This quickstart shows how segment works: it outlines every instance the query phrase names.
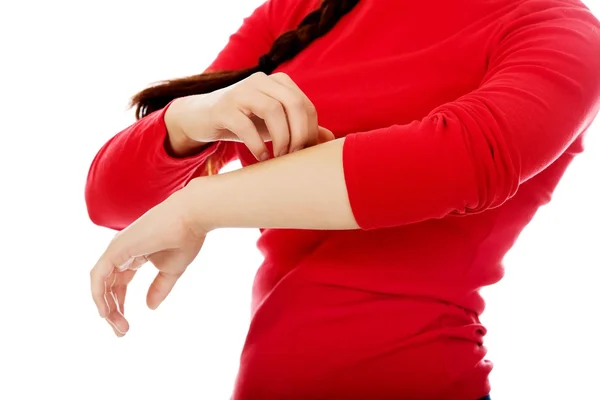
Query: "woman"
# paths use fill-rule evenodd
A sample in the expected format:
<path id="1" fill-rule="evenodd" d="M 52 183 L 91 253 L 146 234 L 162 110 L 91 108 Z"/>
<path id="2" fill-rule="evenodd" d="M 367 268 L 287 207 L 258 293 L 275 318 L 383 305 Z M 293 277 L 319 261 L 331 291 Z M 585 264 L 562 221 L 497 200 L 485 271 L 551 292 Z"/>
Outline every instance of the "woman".
<path id="1" fill-rule="evenodd" d="M 114 137 L 100 150 L 90 169 L 86 195 L 90 217 L 96 224 L 121 230 L 91 272 L 92 293 L 99 312 L 121 337 L 130 328 L 122 312 L 126 287 L 141 264 L 149 260 L 160 270 L 147 295 L 148 307 L 156 309 L 200 250 L 207 232 L 224 227 L 254 227 L 263 229 L 258 245 L 266 259 L 257 274 L 253 290 L 252 316 L 233 399 L 451 399 L 474 400 L 488 397 L 491 363 L 485 360 L 484 329 L 478 318 L 485 306 L 478 289 L 499 281 L 503 274 L 502 259 L 538 208 L 550 200 L 551 194 L 573 157 L 582 151 L 583 136 L 598 111 L 600 94 L 600 25 L 587 8 L 576 0 L 461 0 L 457 1 L 333 0 L 269 0 L 245 21 L 205 74 L 163 82 L 134 96 L 139 121 Z M 219 168 L 238 157 L 246 168 L 217 176 Z"/>

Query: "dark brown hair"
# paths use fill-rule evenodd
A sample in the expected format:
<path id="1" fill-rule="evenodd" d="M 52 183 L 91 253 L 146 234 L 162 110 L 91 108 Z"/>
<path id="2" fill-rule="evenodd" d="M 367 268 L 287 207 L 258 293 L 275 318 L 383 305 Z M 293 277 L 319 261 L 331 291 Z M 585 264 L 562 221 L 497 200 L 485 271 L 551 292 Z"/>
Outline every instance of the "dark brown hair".
<path id="1" fill-rule="evenodd" d="M 191 95 L 208 93 L 231 85 L 244 79 L 257 72 L 263 72 L 270 75 L 280 64 L 290 60 L 315 40 L 330 31 L 340 19 L 355 7 L 359 0 L 323 0 L 319 8 L 307 15 L 296 29 L 282 34 L 275 40 L 269 52 L 258 59 L 256 66 L 242 70 L 230 71 L 207 72 L 197 75 L 176 79 L 164 81 L 143 90 L 132 98 L 131 106 L 136 108 L 136 118 L 140 119 L 153 112 L 163 108 L 174 99 Z"/>

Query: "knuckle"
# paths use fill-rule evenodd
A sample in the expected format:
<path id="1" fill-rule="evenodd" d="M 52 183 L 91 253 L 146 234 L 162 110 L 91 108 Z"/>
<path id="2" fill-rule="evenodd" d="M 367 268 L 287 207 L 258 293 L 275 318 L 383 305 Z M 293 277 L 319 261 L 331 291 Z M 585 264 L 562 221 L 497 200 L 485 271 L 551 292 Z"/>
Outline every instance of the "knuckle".
<path id="1" fill-rule="evenodd" d="M 295 109 L 303 109 L 305 108 L 305 104 L 304 99 L 300 96 L 294 93 L 291 97 L 290 95 L 289 104 L 289 106 Z"/>
<path id="2" fill-rule="evenodd" d="M 281 79 L 285 80 L 292 81 L 292 79 L 287 73 L 283 72 L 278 72 L 270 76 L 277 78 L 275 79 Z"/>
<path id="3" fill-rule="evenodd" d="M 261 71 L 260 71 L 251 75 L 248 79 L 249 81 L 254 82 L 262 80 L 268 77 L 268 75 Z"/>
<path id="4" fill-rule="evenodd" d="M 278 114 L 282 112 L 283 112 L 283 108 L 281 104 L 277 101 L 269 101 L 264 103 L 261 107 L 262 107 L 262 111 L 267 115 L 271 115 Z"/>
<path id="5" fill-rule="evenodd" d="M 315 106 L 314 105 L 311 101 L 307 100 L 305 105 L 306 109 L 307 112 L 310 117 L 314 117 L 317 115 L 317 111 Z"/>
<path id="6" fill-rule="evenodd" d="M 233 129 L 236 136 L 243 140 L 251 139 L 253 136 L 254 132 L 252 123 L 248 120 L 243 119 L 240 119 L 237 123 Z"/>
<path id="7" fill-rule="evenodd" d="M 247 134 L 249 135 L 255 132 L 254 125 L 250 119 L 244 118 L 240 120 L 240 129 L 242 130 L 241 134 Z"/>
<path id="8" fill-rule="evenodd" d="M 243 88 L 239 87 L 235 87 L 230 90 L 224 93 L 223 94 L 216 102 L 212 104 L 212 107 L 218 108 L 224 104 L 226 104 L 236 100 L 241 94 L 242 96 L 244 92 Z"/>

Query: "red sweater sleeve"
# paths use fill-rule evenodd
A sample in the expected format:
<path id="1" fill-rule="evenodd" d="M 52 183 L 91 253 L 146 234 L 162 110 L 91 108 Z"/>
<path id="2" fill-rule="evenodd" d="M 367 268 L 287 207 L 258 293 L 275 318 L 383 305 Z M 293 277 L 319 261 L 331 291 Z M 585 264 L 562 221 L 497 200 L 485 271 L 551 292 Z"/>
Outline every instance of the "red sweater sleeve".
<path id="1" fill-rule="evenodd" d="M 358 224 L 364 229 L 371 229 L 399 226 L 453 214 L 475 213 L 499 206 L 515 194 L 520 184 L 543 170 L 559 157 L 574 140 L 590 125 L 598 110 L 600 91 L 600 25 L 590 12 L 580 7 L 528 10 L 524 15 L 511 21 L 489 55 L 489 68 L 479 88 L 455 101 L 440 106 L 422 120 L 405 125 L 352 134 L 346 138 L 343 153 L 345 177 L 351 205 Z"/>
<path id="2" fill-rule="evenodd" d="M 104 145 L 93 160 L 88 174 L 85 195 L 89 216 L 95 224 L 115 229 L 122 229 L 153 207 L 184 186 L 192 177 L 206 174 L 209 165 L 214 172 L 237 156 L 233 143 L 218 142 L 196 156 L 180 159 L 170 157 L 166 152 L 164 146 L 167 132 L 164 120 L 165 107 L 135 123 L 118 134 Z M 243 23 L 239 30 L 229 38 L 229 42 L 208 69 L 213 70 L 232 70 L 250 67 L 256 65 L 259 57 L 270 49 L 275 37 L 270 24 L 274 12 L 272 8 L 276 0 L 271 0 L 256 9 Z"/>

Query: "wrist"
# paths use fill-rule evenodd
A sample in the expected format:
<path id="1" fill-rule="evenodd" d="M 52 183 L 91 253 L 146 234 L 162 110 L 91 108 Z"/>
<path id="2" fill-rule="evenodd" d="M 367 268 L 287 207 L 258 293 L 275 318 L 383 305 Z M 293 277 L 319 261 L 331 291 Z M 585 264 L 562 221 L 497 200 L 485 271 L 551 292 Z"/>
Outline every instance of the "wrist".
<path id="1" fill-rule="evenodd" d="M 164 120 L 167 131 L 164 145 L 167 152 L 171 157 L 180 158 L 191 156 L 198 153 L 204 147 L 211 144 L 197 141 L 189 137 L 179 122 L 183 120 L 186 112 L 185 105 L 187 98 L 177 98 L 168 105 L 164 115 Z"/>
<path id="2" fill-rule="evenodd" d="M 219 196 L 215 192 L 214 181 L 214 177 L 203 177 L 193 179 L 179 192 L 182 197 L 182 208 L 185 212 L 184 219 L 187 226 L 199 235 L 206 234 L 211 231 L 219 228 L 217 222 L 218 218 L 217 215 L 219 208 L 218 202 L 213 201 L 214 198 Z"/>

